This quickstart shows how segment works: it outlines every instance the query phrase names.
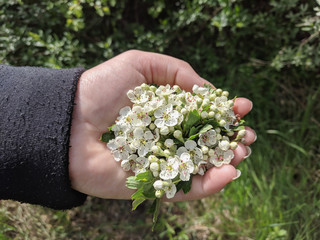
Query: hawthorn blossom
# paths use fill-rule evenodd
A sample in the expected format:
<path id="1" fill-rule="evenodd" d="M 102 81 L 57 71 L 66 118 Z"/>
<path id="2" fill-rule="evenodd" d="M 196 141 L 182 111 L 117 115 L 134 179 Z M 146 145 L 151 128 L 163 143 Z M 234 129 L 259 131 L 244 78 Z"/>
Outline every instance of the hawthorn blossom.
<path id="1" fill-rule="evenodd" d="M 141 126 L 148 126 L 151 122 L 151 118 L 146 110 L 140 106 L 134 106 L 132 109 L 132 125 L 136 127 L 136 126 L 140 127 Z"/>
<path id="2" fill-rule="evenodd" d="M 121 167 L 126 171 L 133 171 L 136 175 L 142 172 L 146 171 L 146 169 L 149 165 L 148 159 L 143 157 L 139 157 L 135 154 L 131 154 L 128 159 L 122 161 L 121 163 Z"/>
<path id="3" fill-rule="evenodd" d="M 173 126 L 177 125 L 180 114 L 178 111 L 174 110 L 173 111 L 173 106 L 170 104 L 163 106 L 158 109 L 154 112 L 155 119 L 154 124 L 159 128 L 160 128 L 164 126 Z"/>
<path id="4" fill-rule="evenodd" d="M 129 90 L 127 94 L 127 95 L 131 102 L 138 104 L 143 104 L 150 100 L 154 95 L 154 93 L 152 91 L 144 90 L 139 86 L 140 87 L 137 87 L 133 90 Z"/>
<path id="5" fill-rule="evenodd" d="M 194 170 L 194 165 L 192 161 L 189 153 L 183 152 L 180 157 L 179 170 L 179 176 L 182 181 L 189 181 L 190 179 L 190 175 Z"/>
<path id="6" fill-rule="evenodd" d="M 166 180 L 174 179 L 178 174 L 179 172 L 179 158 L 176 156 L 172 157 L 171 155 L 166 162 L 164 162 L 160 163 L 160 168 L 161 170 L 159 175 L 161 179 Z"/>
<path id="7" fill-rule="evenodd" d="M 155 137 L 150 130 L 144 131 L 144 129 L 140 127 L 139 127 L 135 129 L 133 133 L 134 134 L 134 138 L 132 141 L 131 146 L 137 150 L 139 156 L 142 157 L 143 157 L 149 153 L 147 152 L 150 152 L 153 145 L 154 145 L 153 141 Z"/>
<path id="8" fill-rule="evenodd" d="M 124 160 L 129 158 L 129 154 L 132 152 L 129 146 L 124 137 L 117 137 L 114 139 L 110 140 L 108 144 L 107 143 L 108 148 L 112 151 L 114 158 L 117 161 Z"/>
<path id="9" fill-rule="evenodd" d="M 180 157 L 181 157 L 183 153 L 188 153 L 190 157 L 196 165 L 200 163 L 203 159 L 203 154 L 200 148 L 197 147 L 197 143 L 195 141 L 191 140 L 187 140 L 184 145 L 184 147 L 182 147 L 178 148 L 176 154 Z"/>
<path id="10" fill-rule="evenodd" d="M 217 137 L 216 131 L 211 129 L 212 130 L 206 131 L 208 132 L 200 133 L 199 136 L 198 145 L 201 146 L 206 146 L 211 147 L 215 145 L 217 141 L 216 135 Z"/>
<path id="11" fill-rule="evenodd" d="M 229 164 L 233 158 L 234 156 L 234 154 L 232 150 L 223 151 L 223 150 L 218 147 L 216 147 L 214 151 L 214 155 L 209 158 L 209 162 L 213 164 L 214 166 L 219 167 L 223 165 L 224 164 Z"/>

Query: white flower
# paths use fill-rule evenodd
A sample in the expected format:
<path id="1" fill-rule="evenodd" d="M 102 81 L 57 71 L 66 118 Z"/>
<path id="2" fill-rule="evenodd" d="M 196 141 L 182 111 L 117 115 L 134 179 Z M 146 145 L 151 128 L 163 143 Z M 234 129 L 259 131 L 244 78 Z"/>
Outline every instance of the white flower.
<path id="1" fill-rule="evenodd" d="M 185 143 L 185 146 L 183 147 L 178 148 L 177 152 L 176 153 L 180 158 L 183 153 L 188 153 L 191 158 L 196 165 L 200 163 L 203 159 L 203 154 L 200 148 L 197 147 L 197 143 L 195 141 L 191 140 L 187 140 Z"/>
<path id="2" fill-rule="evenodd" d="M 127 94 L 128 98 L 132 101 L 131 102 L 138 104 L 143 104 L 147 102 L 149 100 L 154 96 L 154 93 L 152 91 L 148 91 L 144 90 L 140 87 L 137 87 L 133 90 L 129 90 Z"/>
<path id="3" fill-rule="evenodd" d="M 191 159 L 190 158 L 190 154 L 185 152 L 181 154 L 180 159 L 179 167 L 180 179 L 183 181 L 189 181 L 190 179 L 190 175 L 194 170 L 194 165 Z"/>
<path id="4" fill-rule="evenodd" d="M 145 109 L 140 106 L 134 106 L 132 109 L 132 125 L 135 126 L 148 126 L 151 122 L 151 118 L 148 114 L 148 112 L 144 110 Z"/>
<path id="5" fill-rule="evenodd" d="M 168 185 L 165 190 L 166 196 L 168 199 L 173 198 L 175 196 L 177 189 L 176 190 L 176 185 L 173 183 L 172 183 Z"/>
<path id="6" fill-rule="evenodd" d="M 121 163 L 121 167 L 126 171 L 133 171 L 136 175 L 140 173 L 145 171 L 149 164 L 148 159 L 147 159 L 143 157 L 139 157 L 135 154 L 131 154 L 128 159 L 122 161 Z"/>
<path id="7" fill-rule="evenodd" d="M 214 155 L 209 158 L 209 162 L 218 167 L 222 166 L 224 164 L 229 164 L 233 158 L 234 156 L 234 154 L 232 150 L 223 151 L 223 150 L 216 146 Z"/>
<path id="8" fill-rule="evenodd" d="M 157 94 L 155 95 L 162 96 L 167 96 L 173 93 L 174 91 L 175 93 L 175 90 L 171 88 L 169 84 L 168 84 L 165 86 L 162 85 L 158 87 L 155 93 Z"/>
<path id="9" fill-rule="evenodd" d="M 117 161 L 124 160 L 129 158 L 129 154 L 132 152 L 129 146 L 124 137 L 117 137 L 114 139 L 110 140 L 107 146 L 112 152 L 115 160 Z"/>
<path id="10" fill-rule="evenodd" d="M 199 86 L 195 84 L 192 89 L 195 94 L 199 94 L 204 96 L 209 94 L 209 89 L 204 87 L 199 87 Z"/>
<path id="11" fill-rule="evenodd" d="M 179 171 L 178 172 L 179 166 L 179 158 L 176 156 L 172 157 L 170 156 L 166 162 L 162 162 L 160 165 L 161 172 L 160 172 L 159 176 L 164 180 L 168 180 L 173 179 L 178 175 Z"/>
<path id="12" fill-rule="evenodd" d="M 215 145 L 217 141 L 216 135 L 216 131 L 211 129 L 211 130 L 208 131 L 203 133 L 200 133 L 198 143 L 198 145 L 203 146 L 210 146 L 208 147 Z"/>
<path id="13" fill-rule="evenodd" d="M 140 157 L 144 157 L 147 153 L 151 151 L 151 149 L 154 145 L 153 139 L 154 141 L 154 136 L 150 130 L 144 131 L 144 129 L 140 127 L 138 127 L 133 131 L 134 135 L 134 138 L 131 144 L 133 148 L 137 149 L 138 153 L 138 154 Z"/>
<path id="14" fill-rule="evenodd" d="M 122 125 L 122 128 L 127 126 L 123 126 L 125 125 L 130 125 L 132 121 L 132 117 L 131 114 L 132 116 L 131 108 L 129 106 L 125 106 L 127 107 L 122 108 L 119 113 L 119 117 L 117 118 L 116 123 L 118 125 Z"/>
<path id="15" fill-rule="evenodd" d="M 180 115 L 179 111 L 173 110 L 173 106 L 170 104 L 167 105 L 163 106 L 158 109 L 154 112 L 154 115 L 156 119 L 154 123 L 158 128 L 160 128 L 164 126 L 174 126 L 178 123 L 178 119 Z"/>

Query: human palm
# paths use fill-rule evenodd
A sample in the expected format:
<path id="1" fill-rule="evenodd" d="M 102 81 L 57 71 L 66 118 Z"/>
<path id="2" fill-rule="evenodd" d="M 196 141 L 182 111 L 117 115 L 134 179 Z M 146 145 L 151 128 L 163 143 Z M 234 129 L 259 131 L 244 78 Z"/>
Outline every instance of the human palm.
<path id="1" fill-rule="evenodd" d="M 114 160 L 110 150 L 106 147 L 105 143 L 99 141 L 100 136 L 115 122 L 121 108 L 131 104 L 126 94 L 128 90 L 144 83 L 150 84 L 154 83 L 159 85 L 176 84 L 187 91 L 191 91 L 193 84 L 202 85 L 207 82 L 196 74 L 189 64 L 175 58 L 159 54 L 137 51 L 133 50 L 123 53 L 83 73 L 79 81 L 75 99 L 70 141 L 69 172 L 71 183 L 73 188 L 86 194 L 103 198 L 122 199 L 129 199 L 133 191 L 125 187 L 126 178 L 133 174 L 123 170 L 118 162 Z M 245 145 L 239 144 L 231 165 L 225 165 L 219 168 L 212 168 L 203 176 L 194 176 L 191 191 L 186 195 L 180 192 L 171 200 L 189 200 L 202 198 L 219 191 L 236 176 L 236 171 L 233 165 L 237 165 L 248 154 Z M 234 111 L 242 117 L 251 110 L 252 104 L 248 99 L 238 98 L 235 104 Z M 250 145 L 255 139 L 255 132 L 248 127 L 246 137 L 246 145 Z"/>

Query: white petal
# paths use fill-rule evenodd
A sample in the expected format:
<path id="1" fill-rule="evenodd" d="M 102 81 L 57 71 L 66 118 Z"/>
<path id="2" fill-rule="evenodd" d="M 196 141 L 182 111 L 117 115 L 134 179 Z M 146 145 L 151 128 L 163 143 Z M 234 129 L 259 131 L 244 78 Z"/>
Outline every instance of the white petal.
<path id="1" fill-rule="evenodd" d="M 197 143 L 195 141 L 191 140 L 187 140 L 185 143 L 185 147 L 189 150 L 193 150 L 197 145 Z"/>
<path id="2" fill-rule="evenodd" d="M 127 116 L 131 110 L 132 109 L 128 106 L 127 106 L 123 108 L 122 108 L 119 113 L 121 116 Z"/>
<path id="3" fill-rule="evenodd" d="M 121 167 L 125 170 L 123 171 L 127 171 L 131 170 L 131 166 L 129 160 L 125 160 L 121 162 Z"/>
<path id="4" fill-rule="evenodd" d="M 175 184 L 171 184 L 173 185 L 170 185 L 166 191 L 166 197 L 169 199 L 174 197 L 176 193 L 176 189 L 177 191 Z"/>
<path id="5" fill-rule="evenodd" d="M 183 162 L 187 162 L 190 161 L 190 154 L 186 152 L 185 152 L 181 154 L 180 158 Z"/>
<path id="6" fill-rule="evenodd" d="M 181 147 L 177 150 L 176 155 L 178 155 L 180 158 L 181 154 L 183 154 L 184 152 L 188 152 L 188 151 L 185 147 Z"/>
<path id="7" fill-rule="evenodd" d="M 177 125 L 178 122 L 176 118 L 174 118 L 170 117 L 169 119 L 165 121 L 165 125 L 169 126 L 173 126 Z"/>
<path id="8" fill-rule="evenodd" d="M 159 128 L 163 127 L 165 123 L 164 119 L 156 119 L 154 123 L 154 124 Z"/>
<path id="9" fill-rule="evenodd" d="M 135 129 L 133 133 L 134 133 L 134 137 L 139 139 L 143 138 L 144 134 L 144 132 L 142 128 L 140 127 L 139 127 Z"/>

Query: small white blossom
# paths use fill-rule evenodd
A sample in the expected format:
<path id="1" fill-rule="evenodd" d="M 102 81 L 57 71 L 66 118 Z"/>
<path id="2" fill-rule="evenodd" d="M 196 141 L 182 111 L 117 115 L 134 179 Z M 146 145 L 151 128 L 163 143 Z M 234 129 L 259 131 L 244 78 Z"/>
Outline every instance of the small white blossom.
<path id="1" fill-rule="evenodd" d="M 229 149 L 230 145 L 229 141 L 225 140 L 221 140 L 223 141 L 220 141 L 218 145 L 221 150 L 226 151 Z"/>
<path id="2" fill-rule="evenodd" d="M 223 151 L 223 150 L 218 147 L 216 147 L 215 150 L 215 154 L 209 158 L 209 162 L 218 167 L 222 166 L 224 164 L 229 164 L 233 158 L 234 156 L 234 154 L 232 150 Z"/>
<path id="3" fill-rule="evenodd" d="M 154 112 L 154 115 L 156 119 L 154 123 L 158 128 L 160 128 L 164 126 L 173 126 L 177 125 L 179 116 L 180 116 L 179 112 L 175 110 L 173 110 L 173 106 L 170 104 L 163 106 L 158 109 Z"/>
<path id="4" fill-rule="evenodd" d="M 166 187 L 165 194 L 166 192 L 166 197 L 169 199 L 174 197 L 176 193 L 177 189 L 176 190 L 176 185 L 173 183 L 170 184 L 170 185 Z"/>
<path id="5" fill-rule="evenodd" d="M 155 91 L 156 95 L 161 96 L 167 96 L 173 93 L 175 90 L 171 88 L 169 84 L 165 85 L 167 86 L 159 86 L 156 91 L 156 93 Z"/>
<path id="6" fill-rule="evenodd" d="M 115 160 L 117 161 L 124 160 L 129 158 L 129 154 L 132 152 L 129 146 L 124 137 L 116 137 L 116 138 L 108 142 L 107 146 L 112 152 Z"/>
<path id="7" fill-rule="evenodd" d="M 182 153 L 180 157 L 179 170 L 180 175 L 179 175 L 181 180 L 184 181 L 189 181 L 190 179 L 190 175 L 194 170 L 194 165 L 190 157 L 190 154 L 185 152 L 186 153 Z"/>
<path id="8" fill-rule="evenodd" d="M 160 165 L 161 172 L 160 172 L 159 176 L 164 180 L 168 180 L 173 179 L 178 175 L 179 171 L 178 172 L 179 166 L 179 158 L 176 156 L 172 157 L 170 156 L 166 162 L 162 162 Z"/>
<path id="9" fill-rule="evenodd" d="M 180 158 L 183 153 L 188 153 L 193 161 L 196 165 L 200 163 L 203 159 L 203 154 L 200 148 L 197 147 L 197 143 L 195 141 L 191 140 L 187 140 L 184 145 L 186 146 L 178 148 L 176 153 Z"/>
<path id="10" fill-rule="evenodd" d="M 200 133 L 198 143 L 199 146 L 206 146 L 211 147 L 215 145 L 217 141 L 216 135 L 216 131 L 211 129 L 211 130 L 208 131 L 203 133 Z"/>
<path id="11" fill-rule="evenodd" d="M 152 91 L 148 91 L 144 90 L 140 87 L 137 87 L 133 90 L 129 90 L 127 94 L 128 98 L 132 101 L 131 102 L 138 104 L 143 104 L 147 102 L 149 100 L 154 96 L 154 93 Z"/>
<path id="12" fill-rule="evenodd" d="M 134 106 L 132 109 L 132 125 L 135 126 L 139 126 L 137 127 L 144 126 L 148 126 L 151 122 L 151 118 L 148 114 L 148 112 L 144 110 L 145 109 L 140 106 Z"/>

